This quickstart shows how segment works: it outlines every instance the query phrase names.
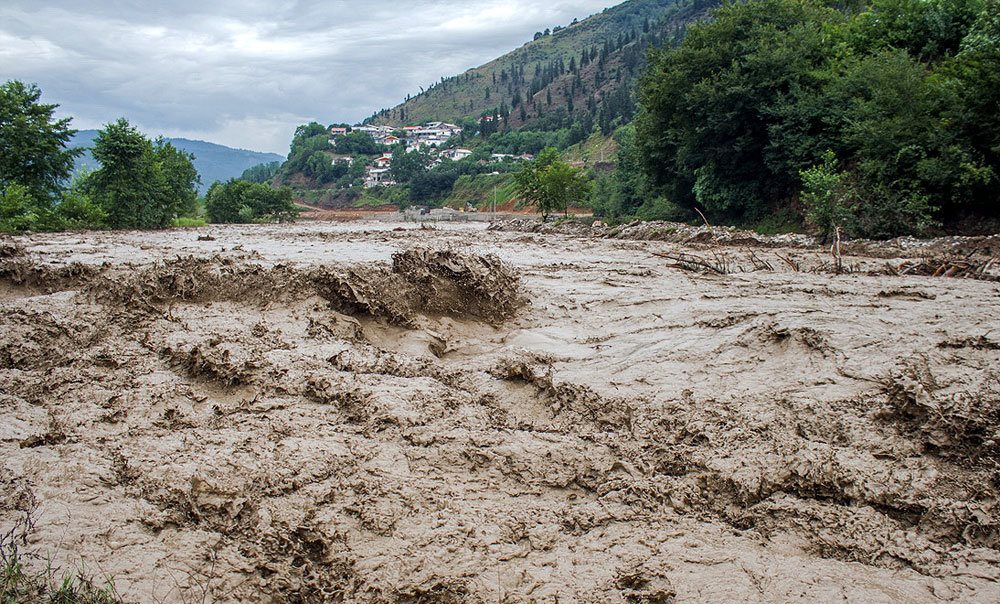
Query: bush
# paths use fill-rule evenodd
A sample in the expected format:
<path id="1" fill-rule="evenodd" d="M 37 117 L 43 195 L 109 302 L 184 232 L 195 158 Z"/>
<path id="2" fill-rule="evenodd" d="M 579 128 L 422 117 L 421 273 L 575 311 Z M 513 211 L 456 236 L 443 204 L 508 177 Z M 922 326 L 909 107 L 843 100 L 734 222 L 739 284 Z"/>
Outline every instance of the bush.
<path id="1" fill-rule="evenodd" d="M 839 227 L 850 236 L 882 238 L 914 233 L 922 233 L 937 223 L 932 219 L 936 208 L 932 206 L 927 195 L 916 191 L 883 185 L 866 186 L 851 172 L 838 171 L 838 163 L 832 151 L 827 151 L 823 156 L 823 162 L 799 173 L 804 186 L 800 194 L 807 221 L 825 241 Z"/>
<path id="2" fill-rule="evenodd" d="M 38 202 L 34 199 L 26 187 L 15 183 L 0 190 L 0 231 L 11 232 L 20 232 L 32 230 L 36 230 L 40 219 Z"/>
<path id="3" fill-rule="evenodd" d="M 799 173 L 803 184 L 801 199 L 805 209 L 805 216 L 808 223 L 817 230 L 819 235 L 825 240 L 839 227 L 853 230 L 853 207 L 855 194 L 847 173 L 837 171 L 838 162 L 833 152 L 828 150 L 823 157 L 823 162 Z"/>
<path id="4" fill-rule="evenodd" d="M 206 195 L 206 211 L 211 222 L 216 223 L 284 222 L 293 220 L 299 211 L 293 202 L 291 190 L 286 187 L 275 189 L 263 184 L 232 179 L 225 183 L 214 183 Z"/>
<path id="5" fill-rule="evenodd" d="M 56 208 L 56 214 L 62 223 L 61 228 L 72 229 L 99 229 L 104 227 L 107 216 L 107 212 L 87 195 L 79 190 L 72 188 L 63 193 L 62 200 Z"/>

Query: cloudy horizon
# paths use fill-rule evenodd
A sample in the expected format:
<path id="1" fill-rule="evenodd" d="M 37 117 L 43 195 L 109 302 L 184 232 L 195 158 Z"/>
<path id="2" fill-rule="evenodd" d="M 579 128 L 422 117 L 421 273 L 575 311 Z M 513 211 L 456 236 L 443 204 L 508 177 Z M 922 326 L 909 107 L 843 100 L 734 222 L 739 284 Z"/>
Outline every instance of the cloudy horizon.
<path id="1" fill-rule="evenodd" d="M 0 79 L 38 83 L 45 102 L 60 104 L 60 116 L 73 117 L 73 128 L 90 130 L 123 116 L 148 134 L 198 139 L 241 148 L 286 154 L 295 126 L 311 121 L 357 123 L 380 109 L 391 107 L 433 83 L 489 61 L 529 41 L 533 33 L 584 18 L 621 2 L 614 0 L 559 1 L 540 6 L 524 0 L 441 0 L 387 1 L 375 6 L 358 1 L 278 0 L 144 2 L 48 0 L 7 0 L 0 8 Z"/>

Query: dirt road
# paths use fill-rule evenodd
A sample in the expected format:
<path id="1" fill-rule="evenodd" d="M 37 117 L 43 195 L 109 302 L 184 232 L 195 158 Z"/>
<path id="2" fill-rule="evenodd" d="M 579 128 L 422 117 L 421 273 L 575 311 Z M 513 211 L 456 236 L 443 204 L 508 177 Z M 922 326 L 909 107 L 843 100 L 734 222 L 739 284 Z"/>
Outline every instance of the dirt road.
<path id="1" fill-rule="evenodd" d="M 640 603 L 693 602 L 1000 602 L 1000 433 L 1000 283 L 986 280 L 886 274 L 884 268 L 928 261 L 924 251 L 859 246 L 841 261 L 849 274 L 832 274 L 827 250 L 813 247 L 649 241 L 496 230 L 474 225 L 313 224 L 217 228 L 149 233 L 37 235 L 0 241 L 0 533 L 23 537 L 30 564 L 111 577 L 126 600 L 139 602 Z"/>

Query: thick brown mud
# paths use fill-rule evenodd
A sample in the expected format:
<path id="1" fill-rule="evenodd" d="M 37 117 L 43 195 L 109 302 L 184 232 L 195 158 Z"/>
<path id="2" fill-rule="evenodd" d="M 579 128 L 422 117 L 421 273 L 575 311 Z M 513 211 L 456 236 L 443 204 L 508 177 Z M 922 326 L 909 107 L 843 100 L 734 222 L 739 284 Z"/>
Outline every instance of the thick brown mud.
<path id="1" fill-rule="evenodd" d="M 992 280 L 991 239 L 844 246 L 842 257 L 802 237 L 750 242 L 744 234 L 714 230 L 697 239 L 576 232 L 530 232 L 461 225 L 420 228 L 360 224 L 224 228 L 148 233 L 46 235 L 0 240 L 0 535 L 19 540 L 30 565 L 111 577 L 127 602 L 459 602 L 997 602 L 1000 598 L 1000 285 Z M 898 267 L 940 261 L 974 263 L 974 272 L 902 271 Z"/>

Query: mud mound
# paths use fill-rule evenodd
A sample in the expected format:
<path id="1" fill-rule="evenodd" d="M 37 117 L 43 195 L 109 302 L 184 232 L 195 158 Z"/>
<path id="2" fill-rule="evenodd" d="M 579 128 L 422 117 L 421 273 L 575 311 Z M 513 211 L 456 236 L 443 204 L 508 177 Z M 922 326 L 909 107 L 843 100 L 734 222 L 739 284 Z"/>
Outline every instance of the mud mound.
<path id="1" fill-rule="evenodd" d="M 934 375 L 926 356 L 903 362 L 899 370 L 886 378 L 884 385 L 888 400 L 883 415 L 885 419 L 897 422 L 905 429 L 918 437 L 931 452 L 951 458 L 988 462 L 1000 470 L 1000 372 L 995 367 L 979 372 L 972 372 L 949 384 L 942 384 Z"/>
<path id="2" fill-rule="evenodd" d="M 490 375 L 499 379 L 523 382 L 533 387 L 546 401 L 555 417 L 563 416 L 569 424 L 588 424 L 599 429 L 630 433 L 637 407 L 644 401 L 603 397 L 585 385 L 566 382 L 557 383 L 553 378 L 552 360 L 544 356 L 530 354 L 525 356 L 501 358 L 489 371 Z"/>
<path id="3" fill-rule="evenodd" d="M 76 289 L 81 287 L 90 282 L 101 272 L 99 267 L 77 263 L 73 263 L 66 265 L 52 266 L 39 264 L 17 252 L 5 258 L 0 255 L 0 282 L 5 282 L 15 286 L 28 288 L 47 293 Z"/>
<path id="4" fill-rule="evenodd" d="M 236 300 L 252 304 L 265 305 L 276 300 L 287 299 L 304 291 L 309 280 L 299 271 L 283 265 L 268 268 L 252 264 L 237 264 L 227 258 L 187 256 L 175 258 L 153 266 L 124 271 L 109 271 L 91 282 L 84 291 L 100 302 L 119 306 L 148 307 L 153 305 L 180 301 L 197 302 Z"/>
<path id="5" fill-rule="evenodd" d="M 24 249 L 17 243 L 12 241 L 0 240 L 0 260 L 5 260 L 24 255 Z"/>
<path id="6" fill-rule="evenodd" d="M 93 343 L 100 333 L 92 319 L 63 317 L 44 311 L 14 308 L 5 310 L 0 316 L 0 369 L 19 369 L 23 370 L 54 367 L 70 362 Z"/>
<path id="7" fill-rule="evenodd" d="M 521 296 L 519 275 L 495 257 L 462 254 L 457 252 L 415 249 L 393 255 L 393 266 L 326 267 L 304 270 L 284 265 L 269 267 L 253 264 L 239 264 L 221 257 L 181 257 L 138 270 L 109 271 L 91 280 L 85 291 L 94 299 L 104 304 L 139 310 L 156 310 L 159 305 L 180 302 L 236 301 L 260 306 L 318 295 L 326 299 L 334 310 L 351 315 L 364 315 L 401 325 L 411 325 L 419 313 L 460 317 L 468 316 L 496 325 L 510 318 L 524 302 Z"/>
<path id="8" fill-rule="evenodd" d="M 342 271 L 326 269 L 319 269 L 310 274 L 309 278 L 318 294 L 329 302 L 332 309 L 348 315 L 365 316 L 386 320 L 391 323 L 401 325 L 408 325 L 412 323 L 415 310 L 420 308 L 420 304 L 415 304 L 414 291 L 403 282 L 385 266 L 352 268 Z"/>
<path id="9" fill-rule="evenodd" d="M 393 255 L 393 272 L 415 288 L 422 308 L 427 311 L 443 314 L 468 314 L 493 324 L 498 324 L 510 318 L 524 302 L 520 290 L 520 280 L 518 274 L 494 255 L 469 255 L 450 250 L 434 250 L 417 248 Z"/>

